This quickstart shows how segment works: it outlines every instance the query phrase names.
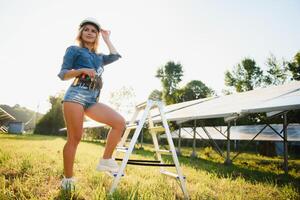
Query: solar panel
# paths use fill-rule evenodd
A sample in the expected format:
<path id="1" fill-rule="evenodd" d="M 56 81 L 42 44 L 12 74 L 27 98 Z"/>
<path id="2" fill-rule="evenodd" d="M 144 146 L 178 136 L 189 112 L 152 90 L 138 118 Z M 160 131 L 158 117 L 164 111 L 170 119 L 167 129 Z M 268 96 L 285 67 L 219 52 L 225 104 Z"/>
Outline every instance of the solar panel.
<path id="1" fill-rule="evenodd" d="M 223 118 L 234 116 L 242 116 L 246 114 L 252 113 L 265 112 L 288 110 L 300 109 L 300 97 L 299 93 L 300 87 L 300 81 L 295 81 L 283 85 L 277 86 L 273 86 L 240 93 L 208 99 L 204 101 L 199 101 L 199 103 L 190 105 L 172 112 L 166 113 L 166 118 L 170 121 L 184 121 L 198 119 L 202 119 Z M 153 119 L 156 121 L 160 121 L 159 116 Z M 166 109 L 167 111 L 170 106 L 167 106 Z"/>
<path id="2" fill-rule="evenodd" d="M 230 140 L 250 140 L 266 125 L 248 125 L 246 126 L 232 126 L 230 130 Z M 268 127 L 254 139 L 257 141 L 282 141 L 283 139 L 278 135 L 269 127 Z M 287 128 L 288 135 L 287 137 L 288 141 L 300 141 L 300 124 L 290 124 Z M 225 140 L 228 139 L 213 127 L 205 127 L 214 141 L 215 140 Z M 193 139 L 193 128 L 181 128 L 181 138 L 186 139 Z M 201 127 L 196 127 L 196 139 L 201 139 L 208 140 L 209 138 Z M 283 130 L 283 125 L 279 124 L 271 124 L 271 127 L 275 129 L 279 133 Z M 176 130 L 171 133 L 173 138 L 179 138 L 179 130 Z M 221 126 L 217 129 L 224 131 L 228 128 L 225 126 Z M 166 138 L 165 134 L 159 136 L 162 138 Z"/>

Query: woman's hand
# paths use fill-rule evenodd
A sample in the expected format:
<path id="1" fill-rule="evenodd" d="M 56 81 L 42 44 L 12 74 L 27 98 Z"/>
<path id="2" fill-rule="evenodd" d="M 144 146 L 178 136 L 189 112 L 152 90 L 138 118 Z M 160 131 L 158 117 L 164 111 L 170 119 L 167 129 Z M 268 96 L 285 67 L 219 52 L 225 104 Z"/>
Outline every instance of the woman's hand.
<path id="1" fill-rule="evenodd" d="M 78 70 L 82 73 L 80 74 L 85 74 L 89 76 L 91 79 L 92 80 L 94 80 L 96 72 L 94 69 L 86 68 L 82 68 Z"/>
<path id="2" fill-rule="evenodd" d="M 111 32 L 112 31 L 106 30 L 101 29 L 101 34 L 103 38 L 103 39 L 107 46 L 110 52 L 110 54 L 116 54 L 118 53 L 114 46 L 113 45 L 110 40 L 110 36 Z"/>
<path id="3" fill-rule="evenodd" d="M 111 31 L 102 29 L 100 31 L 104 41 L 108 41 L 111 33 Z"/>

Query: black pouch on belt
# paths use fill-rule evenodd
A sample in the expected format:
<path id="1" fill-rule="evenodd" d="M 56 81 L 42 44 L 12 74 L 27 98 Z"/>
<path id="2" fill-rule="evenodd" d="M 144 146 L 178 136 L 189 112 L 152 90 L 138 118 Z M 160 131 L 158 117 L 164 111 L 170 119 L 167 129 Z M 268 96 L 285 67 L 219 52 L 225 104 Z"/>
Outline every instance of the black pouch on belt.
<path id="1" fill-rule="evenodd" d="M 103 86 L 103 84 L 102 77 L 97 75 L 96 75 L 92 83 L 92 87 L 90 88 L 94 89 L 101 90 Z"/>

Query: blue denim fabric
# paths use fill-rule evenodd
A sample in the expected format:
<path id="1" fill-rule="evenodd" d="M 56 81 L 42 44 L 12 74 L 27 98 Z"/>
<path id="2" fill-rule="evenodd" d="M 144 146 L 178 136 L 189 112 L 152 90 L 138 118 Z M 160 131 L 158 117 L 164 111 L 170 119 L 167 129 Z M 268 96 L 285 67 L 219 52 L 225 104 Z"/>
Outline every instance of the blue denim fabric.
<path id="1" fill-rule="evenodd" d="M 89 51 L 89 49 L 76 46 L 71 46 L 67 48 L 64 56 L 63 61 L 60 72 L 59 72 L 58 76 L 62 81 L 66 72 L 73 69 L 88 68 L 94 69 L 100 76 L 104 70 L 102 67 L 113 62 L 117 60 L 121 57 L 119 54 L 112 54 L 106 55 L 102 54 L 98 54 Z M 98 102 L 98 99 L 100 94 L 100 90 L 91 90 L 87 87 L 81 86 L 73 86 L 71 85 L 65 94 L 64 98 L 62 102 L 75 102 L 81 104 L 86 109 Z"/>
<path id="2" fill-rule="evenodd" d="M 95 52 L 90 52 L 89 49 L 76 46 L 71 46 L 67 48 L 67 49 L 64 56 L 63 61 L 60 72 L 59 72 L 58 76 L 62 81 L 66 72 L 73 69 L 88 68 L 94 69 L 98 74 L 100 74 L 104 71 L 103 66 L 104 66 L 113 62 L 117 60 L 121 57 L 119 54 L 111 54 L 107 55 L 94 53 Z"/>
<path id="3" fill-rule="evenodd" d="M 86 109 L 95 104 L 98 102 L 99 94 L 100 96 L 100 91 L 98 90 L 90 90 L 86 87 L 76 86 L 70 86 L 65 94 L 64 98 L 62 102 L 73 102 L 81 104 L 84 108 L 85 109 Z"/>

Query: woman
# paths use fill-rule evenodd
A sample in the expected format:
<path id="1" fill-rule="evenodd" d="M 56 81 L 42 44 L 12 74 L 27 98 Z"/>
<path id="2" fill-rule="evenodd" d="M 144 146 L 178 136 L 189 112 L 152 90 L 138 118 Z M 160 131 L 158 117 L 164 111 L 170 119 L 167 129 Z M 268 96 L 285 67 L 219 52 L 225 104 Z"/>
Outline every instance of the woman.
<path id="1" fill-rule="evenodd" d="M 80 23 L 77 39 L 79 46 L 71 46 L 67 48 L 61 69 L 58 75 L 61 80 L 68 80 L 74 78 L 72 85 L 68 89 L 63 100 L 63 107 L 64 117 L 67 128 L 67 141 L 63 149 L 64 171 L 64 177 L 61 183 L 62 189 L 68 189 L 74 187 L 73 168 L 74 160 L 77 147 L 81 139 L 83 132 L 83 119 L 85 115 L 94 120 L 112 126 L 108 136 L 107 141 L 103 155 L 99 162 L 96 169 L 100 171 L 118 172 L 118 165 L 112 157 L 113 152 L 123 133 L 125 126 L 125 121 L 123 117 L 111 108 L 102 103 L 98 103 L 98 100 L 102 86 L 102 82 L 101 75 L 103 71 L 103 66 L 111 63 L 117 60 L 121 57 L 113 45 L 110 40 L 110 31 L 103 30 L 98 22 L 92 18 L 87 18 Z M 101 34 L 111 54 L 107 55 L 97 53 L 98 41 Z"/>

